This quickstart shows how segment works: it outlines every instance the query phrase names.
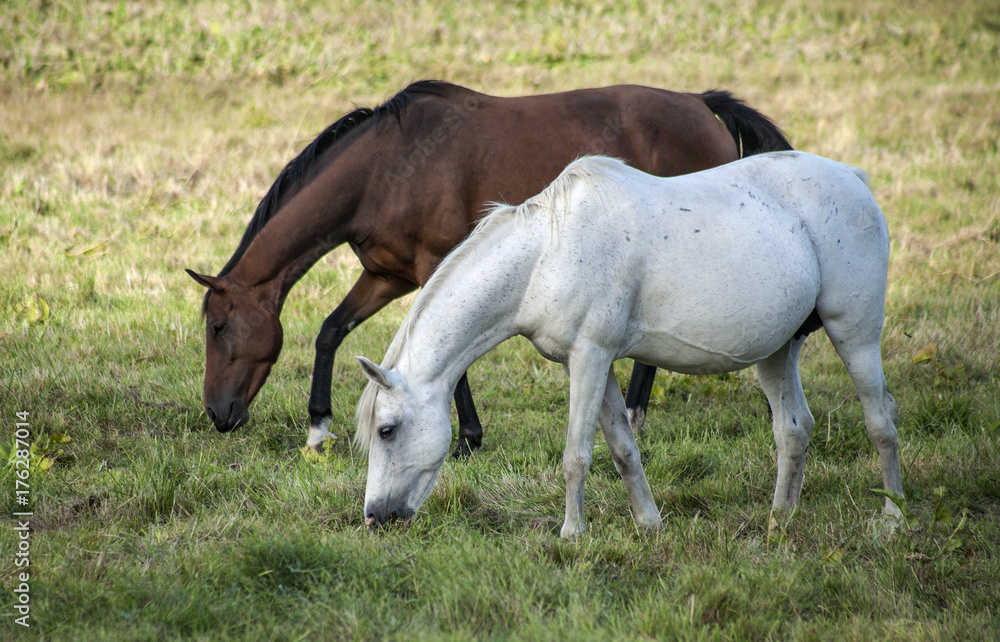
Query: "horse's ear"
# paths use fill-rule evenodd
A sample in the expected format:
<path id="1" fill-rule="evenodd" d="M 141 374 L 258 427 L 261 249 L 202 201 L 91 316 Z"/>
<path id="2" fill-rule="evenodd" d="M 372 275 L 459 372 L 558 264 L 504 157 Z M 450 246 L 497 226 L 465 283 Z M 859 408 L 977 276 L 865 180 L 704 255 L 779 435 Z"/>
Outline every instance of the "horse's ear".
<path id="1" fill-rule="evenodd" d="M 220 293 L 225 291 L 225 285 L 222 279 L 218 277 L 214 277 L 206 275 L 199 274 L 189 269 L 185 269 L 186 273 L 199 284 L 211 290 L 216 293 Z"/>
<path id="2" fill-rule="evenodd" d="M 401 378 L 399 374 L 393 371 L 383 368 L 377 364 L 362 356 L 356 356 L 357 361 L 368 378 L 382 389 L 388 391 L 401 384 Z"/>

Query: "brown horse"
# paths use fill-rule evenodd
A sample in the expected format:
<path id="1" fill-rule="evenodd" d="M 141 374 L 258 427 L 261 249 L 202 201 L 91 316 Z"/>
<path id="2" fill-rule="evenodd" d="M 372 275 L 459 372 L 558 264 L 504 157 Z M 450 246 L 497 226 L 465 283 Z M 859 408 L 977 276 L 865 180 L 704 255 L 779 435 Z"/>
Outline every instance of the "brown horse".
<path id="1" fill-rule="evenodd" d="M 620 86 L 514 98 L 493 97 L 441 81 L 422 81 L 411 85 L 379 107 L 355 109 L 332 124 L 285 167 L 257 208 L 233 256 L 216 277 L 187 272 L 207 290 L 203 307 L 206 324 L 206 371 L 204 389 L 206 412 L 219 431 L 227 432 L 249 421 L 248 406 L 264 383 L 282 348 L 281 307 L 291 288 L 318 259 L 342 243 L 350 244 L 364 270 L 342 303 L 326 319 L 318 336 L 309 408 L 311 423 L 309 445 L 321 444 L 331 417 L 331 379 L 335 352 L 347 333 L 388 303 L 424 284 L 443 257 L 464 239 L 489 202 L 520 203 L 544 188 L 575 158 L 588 154 L 613 155 L 650 174 L 670 176 L 706 169 L 755 153 L 792 148 L 782 134 L 768 119 L 722 90 L 690 95 L 640 86 Z M 454 393 L 460 419 L 456 457 L 480 445 L 482 432 L 466 377 L 462 377 Z M 656 369 L 636 363 L 627 401 L 637 427 L 642 423 Z"/>

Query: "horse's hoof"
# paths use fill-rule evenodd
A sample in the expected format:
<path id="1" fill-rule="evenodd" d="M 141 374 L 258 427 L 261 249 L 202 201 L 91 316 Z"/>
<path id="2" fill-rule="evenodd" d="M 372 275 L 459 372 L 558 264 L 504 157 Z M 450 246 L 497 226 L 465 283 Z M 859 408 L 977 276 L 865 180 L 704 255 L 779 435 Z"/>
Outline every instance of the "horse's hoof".
<path id="1" fill-rule="evenodd" d="M 457 444 L 452 456 L 455 459 L 461 459 L 468 458 L 472 453 L 472 451 L 477 450 L 481 447 L 481 438 L 470 438 L 462 436 L 459 436 Z"/>
<path id="2" fill-rule="evenodd" d="M 634 434 L 639 435 L 642 431 L 644 427 L 646 412 L 641 408 L 637 408 L 633 409 L 628 409 L 626 413 Z"/>
<path id="3" fill-rule="evenodd" d="M 579 537 L 584 533 L 585 525 L 581 519 L 581 522 L 575 525 L 571 525 L 564 523 L 560 530 L 560 538 L 565 539 L 574 539 Z"/>

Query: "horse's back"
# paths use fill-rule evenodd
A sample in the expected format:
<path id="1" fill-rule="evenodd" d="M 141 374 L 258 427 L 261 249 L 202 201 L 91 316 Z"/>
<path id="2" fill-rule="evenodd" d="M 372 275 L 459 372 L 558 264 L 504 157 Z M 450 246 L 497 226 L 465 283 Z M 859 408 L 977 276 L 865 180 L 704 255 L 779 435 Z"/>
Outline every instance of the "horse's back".
<path id="1" fill-rule="evenodd" d="M 406 188 L 411 200 L 442 199 L 440 192 L 424 193 L 446 177 L 451 189 L 462 197 L 469 222 L 480 217 L 484 205 L 489 202 L 520 203 L 542 190 L 574 159 L 590 154 L 604 154 L 620 158 L 646 172 L 663 176 L 686 174 L 734 160 L 740 156 L 733 137 L 702 101 L 689 94 L 636 85 L 622 85 L 537 95 L 508 97 L 493 96 L 455 85 L 441 84 L 414 100 L 404 112 L 402 125 L 386 120 L 380 128 L 382 152 L 376 174 L 397 178 L 434 177 L 433 181 L 394 182 L 393 192 Z"/>
<path id="2" fill-rule="evenodd" d="M 620 164 L 584 159 L 566 170 L 580 174 L 568 196 L 559 232 L 540 278 L 549 294 L 561 287 L 593 294 L 569 302 L 560 312 L 576 318 L 586 334 L 616 345 L 617 357 L 628 356 L 681 372 L 717 372 L 739 369 L 767 357 L 783 345 L 811 314 L 827 288 L 840 289 L 851 280 L 879 272 L 884 221 L 866 186 L 848 169 L 825 159 L 797 153 L 781 153 L 752 158 L 697 174 L 667 179 L 652 177 Z"/>

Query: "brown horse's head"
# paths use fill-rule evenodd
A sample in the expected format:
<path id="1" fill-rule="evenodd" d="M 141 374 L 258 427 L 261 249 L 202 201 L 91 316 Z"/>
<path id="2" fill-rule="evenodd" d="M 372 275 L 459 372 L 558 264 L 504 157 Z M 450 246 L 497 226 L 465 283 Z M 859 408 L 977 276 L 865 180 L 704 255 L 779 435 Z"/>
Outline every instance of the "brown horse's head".
<path id="1" fill-rule="evenodd" d="M 208 289 L 203 310 L 206 323 L 206 369 L 204 385 L 204 400 L 206 412 L 219 432 L 229 432 L 250 420 L 248 406 L 263 385 L 281 350 L 283 339 L 283 332 L 275 299 L 261 291 L 255 291 L 235 284 L 225 277 L 204 276 L 187 269 L 188 274 L 197 282 Z"/>

